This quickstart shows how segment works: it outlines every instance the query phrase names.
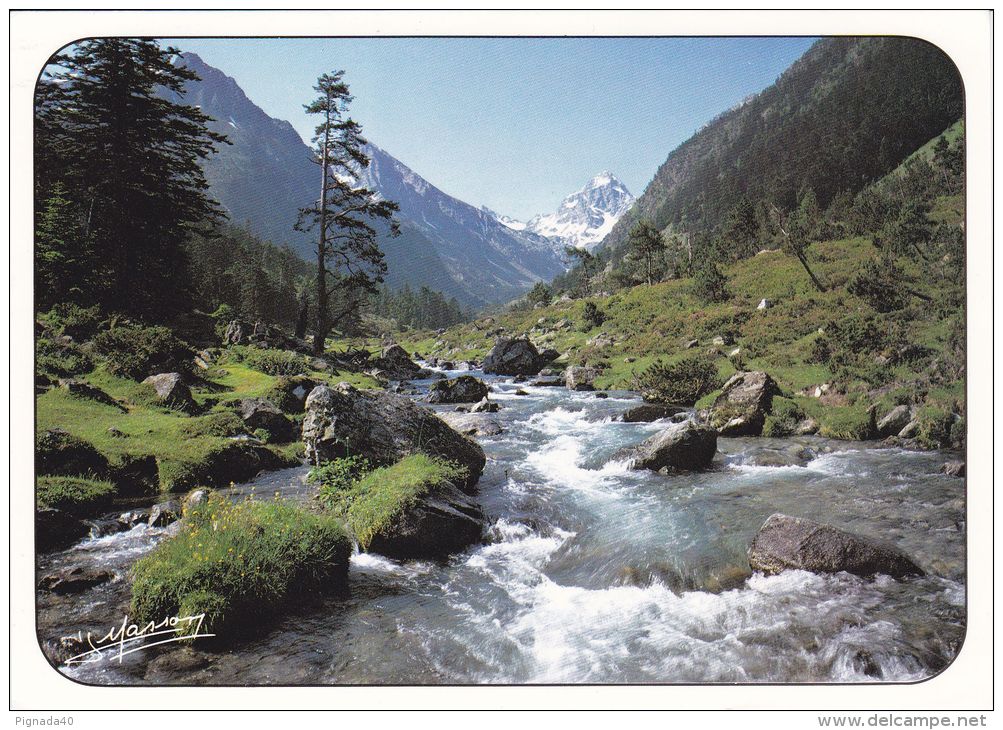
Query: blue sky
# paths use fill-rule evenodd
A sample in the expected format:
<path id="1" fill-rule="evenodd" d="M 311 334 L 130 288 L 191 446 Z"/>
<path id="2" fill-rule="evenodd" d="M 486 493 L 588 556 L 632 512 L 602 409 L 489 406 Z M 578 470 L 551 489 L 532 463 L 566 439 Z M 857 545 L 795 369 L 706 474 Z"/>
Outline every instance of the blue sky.
<path id="1" fill-rule="evenodd" d="M 593 174 L 608 168 L 638 196 L 669 153 L 713 117 L 770 84 L 814 42 L 809 38 L 406 38 L 365 39 L 173 39 L 167 42 L 198 55 L 236 80 L 251 100 L 272 116 L 290 121 L 308 143 L 315 123 L 302 109 L 313 96 L 312 87 L 320 73 L 343 68 L 355 99 L 349 113 L 362 124 L 365 135 L 442 190 L 469 203 L 522 219 L 554 210 L 565 195 L 581 187 Z"/>

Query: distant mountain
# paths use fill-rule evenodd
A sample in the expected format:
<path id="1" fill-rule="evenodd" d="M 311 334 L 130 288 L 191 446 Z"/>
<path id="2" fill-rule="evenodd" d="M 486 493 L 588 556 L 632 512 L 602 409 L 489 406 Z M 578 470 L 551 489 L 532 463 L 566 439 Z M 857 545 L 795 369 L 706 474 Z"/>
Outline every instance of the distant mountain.
<path id="1" fill-rule="evenodd" d="M 694 232 L 716 232 L 742 199 L 791 208 L 804 188 L 812 187 L 823 209 L 840 193 L 854 194 L 895 168 L 910 153 L 964 115 L 964 91 L 954 63 L 936 47 L 922 40 L 898 37 L 832 37 L 817 42 L 771 86 L 715 118 L 670 154 L 630 211 L 619 220 L 601 246 L 614 258 L 621 257 L 629 229 L 641 218 L 650 218 L 659 229 L 676 228 Z"/>
<path id="2" fill-rule="evenodd" d="M 373 163 L 359 176 L 383 197 L 400 203 L 401 237 L 380 236 L 388 267 L 388 283 L 396 288 L 408 282 L 414 289 L 423 285 L 455 298 L 468 307 L 507 301 L 525 292 L 537 281 L 550 279 L 565 269 L 559 252 L 545 239 L 529 231 L 517 231 L 503 225 L 495 217 L 444 193 L 374 144 L 369 150 Z M 289 122 L 272 118 L 250 100 L 234 80 L 193 53 L 184 53 L 177 59 L 201 77 L 187 84 L 184 102 L 197 107 L 216 120 L 210 128 L 227 136 L 232 144 L 220 146 L 220 151 L 205 162 L 205 170 L 211 194 L 220 202 L 234 223 L 245 224 L 257 235 L 278 244 L 286 244 L 309 261 L 312 255 L 312 237 L 292 230 L 299 210 L 319 195 L 319 175 L 310 150 Z"/>
<path id="3" fill-rule="evenodd" d="M 594 249 L 612 229 L 616 223 L 632 206 L 635 199 L 623 183 L 606 170 L 593 177 L 581 190 L 566 197 L 555 213 L 534 216 L 525 226 L 527 230 L 558 241 L 562 246 L 567 245 Z"/>

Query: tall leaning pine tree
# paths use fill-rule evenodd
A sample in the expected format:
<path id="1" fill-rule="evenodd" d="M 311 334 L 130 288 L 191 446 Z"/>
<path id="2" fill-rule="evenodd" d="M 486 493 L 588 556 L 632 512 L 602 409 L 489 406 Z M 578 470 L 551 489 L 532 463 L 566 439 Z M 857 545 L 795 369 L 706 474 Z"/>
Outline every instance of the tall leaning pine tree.
<path id="1" fill-rule="evenodd" d="M 320 76 L 314 89 L 318 94 L 317 98 L 305 107 L 307 113 L 322 117 L 314 136 L 314 160 L 320 169 L 320 196 L 313 204 L 301 210 L 296 226 L 297 230 L 316 231 L 316 326 L 313 339 L 313 352 L 318 355 L 323 353 L 327 336 L 339 323 L 352 320 L 363 300 L 361 294 L 375 292 L 386 271 L 383 254 L 378 245 L 376 225 L 383 224 L 390 235 L 398 235 L 398 225 L 392 216 L 398 208 L 396 203 L 385 200 L 360 182 L 359 173 L 368 167 L 369 161 L 359 124 L 347 116 L 347 109 L 352 100 L 347 83 L 343 80 L 344 70 Z"/>

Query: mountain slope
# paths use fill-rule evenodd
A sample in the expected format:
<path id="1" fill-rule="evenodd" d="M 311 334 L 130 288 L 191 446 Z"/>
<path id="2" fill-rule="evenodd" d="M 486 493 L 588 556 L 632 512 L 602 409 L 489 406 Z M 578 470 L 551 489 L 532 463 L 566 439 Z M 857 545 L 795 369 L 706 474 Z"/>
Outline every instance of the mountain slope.
<path id="1" fill-rule="evenodd" d="M 641 218 L 651 218 L 659 229 L 671 227 L 691 231 L 715 231 L 744 196 L 752 200 L 768 201 L 782 207 L 791 207 L 804 187 L 812 186 L 823 209 L 839 191 L 856 192 L 896 167 L 911 152 L 963 115 L 964 100 L 961 82 L 951 61 L 935 47 L 917 39 L 877 37 L 873 38 L 829 38 L 818 42 L 768 89 L 718 117 L 673 151 L 630 211 L 617 224 L 601 245 L 618 257 L 631 227 Z"/>
<path id="2" fill-rule="evenodd" d="M 440 191 L 382 149 L 370 145 L 371 166 L 359 177 L 384 197 L 400 204 L 401 237 L 381 236 L 380 243 L 388 265 L 388 283 L 395 287 L 407 283 L 416 288 L 425 285 L 472 307 L 511 300 L 530 288 L 537 280 L 548 279 L 565 270 L 560 256 L 546 240 L 532 233 L 513 231 L 483 212 Z M 201 80 L 187 83 L 184 102 L 197 106 L 216 120 L 210 127 L 231 141 L 204 164 L 211 191 L 236 224 L 246 223 L 255 234 L 279 244 L 286 243 L 306 259 L 312 258 L 312 237 L 292 230 L 299 209 L 318 196 L 318 176 L 309 148 L 288 122 L 271 118 L 248 98 L 236 82 L 192 53 L 184 53 L 179 60 L 198 74 Z"/>

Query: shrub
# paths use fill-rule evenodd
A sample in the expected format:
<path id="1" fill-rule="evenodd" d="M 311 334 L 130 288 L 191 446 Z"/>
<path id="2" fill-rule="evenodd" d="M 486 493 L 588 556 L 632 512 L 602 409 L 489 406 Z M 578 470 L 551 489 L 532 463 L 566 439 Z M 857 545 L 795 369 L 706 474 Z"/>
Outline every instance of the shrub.
<path id="1" fill-rule="evenodd" d="M 116 488 L 111 482 L 70 476 L 40 476 L 36 484 L 36 499 L 38 508 L 55 508 L 79 516 L 90 516 L 108 506 L 116 492 Z"/>
<path id="2" fill-rule="evenodd" d="M 221 640 L 261 627 L 260 620 L 276 611 L 290 598 L 308 591 L 325 590 L 346 586 L 351 542 L 340 520 L 332 516 L 312 513 L 286 502 L 249 500 L 233 503 L 218 495 L 213 495 L 187 512 L 180 533 L 164 541 L 133 566 L 131 613 L 138 622 L 159 621 L 167 617 L 206 614 L 201 631 L 217 634 Z"/>
<path id="3" fill-rule="evenodd" d="M 775 395 L 772 401 L 771 412 L 765 420 L 762 435 L 770 437 L 782 437 L 791 435 L 806 416 L 800 406 L 793 400 Z"/>
<path id="4" fill-rule="evenodd" d="M 190 456 L 158 457 L 158 470 L 161 489 L 168 491 L 182 491 L 204 485 L 218 486 L 250 479 L 263 468 L 276 468 L 286 464 L 266 448 L 243 441 L 222 441 L 205 448 L 193 449 Z"/>
<path id="5" fill-rule="evenodd" d="M 666 364 L 660 361 L 656 362 L 650 366 L 639 376 L 637 385 L 645 401 L 685 405 L 692 405 L 703 396 L 720 387 L 722 383 L 714 362 L 709 358 L 699 355 L 684 358 L 672 364 Z"/>
<path id="6" fill-rule="evenodd" d="M 602 325 L 606 320 L 606 315 L 594 302 L 590 301 L 585 304 L 583 312 L 583 320 L 586 328 L 586 331 Z"/>
<path id="7" fill-rule="evenodd" d="M 45 374 L 57 377 L 69 377 L 90 372 L 94 367 L 94 362 L 80 347 L 74 344 L 65 344 L 57 343 L 47 338 L 38 338 L 35 343 L 36 349 L 36 371 L 40 374 Z"/>
<path id="8" fill-rule="evenodd" d="M 310 481 L 320 483 L 318 498 L 326 507 L 336 509 L 357 480 L 371 469 L 369 462 L 363 458 L 356 455 L 344 458 L 331 460 L 313 468 L 309 473 L 308 477 Z"/>
<path id="9" fill-rule="evenodd" d="M 59 335 L 68 335 L 74 339 L 83 341 L 93 336 L 97 331 L 101 322 L 100 309 L 96 306 L 85 308 L 73 303 L 58 303 L 51 310 L 40 317 L 52 331 Z"/>
<path id="10" fill-rule="evenodd" d="M 842 440 L 866 440 L 872 438 L 874 434 L 874 420 L 873 413 L 860 406 L 834 406 L 828 408 L 819 415 L 819 435 L 824 437 Z"/>
<path id="11" fill-rule="evenodd" d="M 541 304 L 546 305 L 550 303 L 553 297 L 553 292 L 550 286 L 543 282 L 537 282 L 533 287 L 526 295 L 526 302 L 531 305 Z"/>
<path id="12" fill-rule="evenodd" d="M 917 416 L 919 423 L 919 430 L 916 437 L 920 444 L 926 448 L 946 448 L 954 445 L 952 435 L 956 420 L 954 416 L 949 410 L 933 406 L 929 406 L 919 409 Z"/>
<path id="13" fill-rule="evenodd" d="M 306 372 L 309 368 L 307 357 L 293 351 L 240 347 L 232 349 L 235 355 L 249 367 L 264 373 L 275 376 L 292 376 Z"/>
<path id="14" fill-rule="evenodd" d="M 108 360 L 108 368 L 111 373 L 140 381 L 150 375 L 167 372 L 185 372 L 191 369 L 193 353 L 187 345 L 175 336 L 170 329 L 160 326 L 149 327 L 134 325 L 125 325 L 101 332 L 94 340 L 95 350 Z"/>
<path id="15" fill-rule="evenodd" d="M 885 313 L 900 309 L 907 304 L 907 298 L 903 289 L 902 274 L 892 260 L 879 261 L 872 259 L 867 262 L 861 271 L 856 274 L 848 284 L 847 289 L 850 293 L 861 298 L 873 307 L 877 312 Z"/>
<path id="16" fill-rule="evenodd" d="M 693 281 L 694 293 L 697 298 L 706 303 L 724 302 L 731 296 L 727 287 L 727 279 L 715 263 L 708 261 L 696 271 Z"/>

